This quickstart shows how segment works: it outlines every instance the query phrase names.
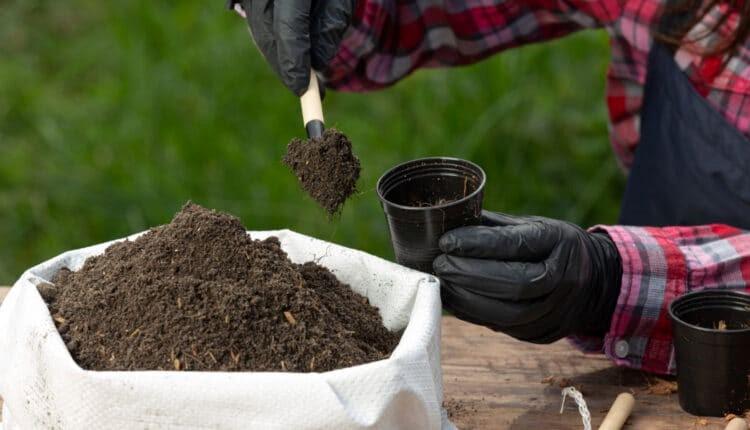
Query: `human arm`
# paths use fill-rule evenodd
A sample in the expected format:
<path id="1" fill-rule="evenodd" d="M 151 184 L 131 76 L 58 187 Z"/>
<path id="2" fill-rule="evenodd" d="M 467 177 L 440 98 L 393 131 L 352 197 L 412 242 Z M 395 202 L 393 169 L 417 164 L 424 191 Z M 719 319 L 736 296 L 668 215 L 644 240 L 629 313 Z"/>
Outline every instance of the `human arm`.
<path id="1" fill-rule="evenodd" d="M 351 25 L 337 53 L 326 72 L 327 85 L 340 90 L 353 91 L 373 90 L 391 85 L 420 68 L 454 66 L 474 63 L 503 50 L 531 43 L 554 39 L 582 29 L 611 26 L 621 16 L 623 0 L 493 0 L 480 2 L 439 0 L 359 0 Z"/>
<path id="2" fill-rule="evenodd" d="M 574 242 L 581 240 L 583 230 L 573 228 L 575 240 L 566 245 L 568 233 L 552 240 L 544 249 L 567 248 L 562 264 L 549 264 L 551 255 L 538 259 L 549 272 L 547 279 L 566 279 L 567 285 L 560 283 L 533 300 L 497 300 L 508 291 L 508 283 L 490 283 L 484 292 L 477 287 L 488 278 L 482 275 L 492 269 L 476 267 L 460 272 L 436 260 L 435 271 L 445 283 L 442 294 L 447 309 L 459 308 L 457 316 L 524 339 L 548 341 L 569 335 L 580 347 L 592 352 L 603 352 L 618 364 L 651 372 L 665 374 L 674 372 L 671 326 L 667 310 L 672 300 L 687 292 L 707 288 L 725 287 L 747 290 L 750 283 L 750 233 L 722 225 L 652 228 L 617 226 L 601 226 L 591 229 L 587 234 L 605 234 L 615 248 L 621 272 L 616 294 L 613 300 L 611 281 L 601 281 L 614 271 L 611 256 L 591 258 L 590 253 L 576 251 Z M 524 248 L 534 243 L 534 235 L 524 233 L 514 241 L 494 242 L 503 246 L 503 258 L 488 263 L 527 260 Z M 597 277 L 579 276 L 581 265 L 600 268 L 603 274 Z M 469 238 L 480 227 L 468 227 L 446 234 Z M 495 277 L 517 277 L 518 271 L 495 271 Z M 447 239 L 440 243 L 448 252 L 438 260 L 443 260 L 458 252 L 444 243 Z M 567 229 L 570 224 L 550 219 L 549 226 Z M 526 289 L 537 284 L 517 282 L 510 287 Z M 523 314 L 511 312 L 525 307 L 529 309 Z M 506 226 L 494 224 L 498 231 L 508 230 Z M 557 327 L 555 337 L 544 336 Z M 598 305 L 614 300 L 609 307 Z M 547 305 L 550 310 L 539 314 Z M 591 327 L 598 327 L 599 332 L 592 331 Z M 540 294 L 539 290 L 525 294 Z M 534 317 L 534 312 L 544 317 Z M 559 296 L 551 298 L 559 290 Z"/>
<path id="3" fill-rule="evenodd" d="M 480 2 L 444 0 L 284 0 L 229 0 L 228 7 L 238 11 L 247 21 L 256 44 L 280 79 L 298 96 L 307 87 L 310 66 L 324 74 L 327 85 L 341 90 L 360 91 L 380 88 L 393 84 L 419 68 L 471 64 L 502 50 L 530 43 L 554 39 L 581 29 L 603 27 L 611 24 L 620 16 L 622 0 L 493 0 Z"/>
<path id="4" fill-rule="evenodd" d="M 592 231 L 606 231 L 616 245 L 622 260 L 623 273 L 620 294 L 613 315 L 609 331 L 603 338 L 595 339 L 582 337 L 574 340 L 581 346 L 588 345 L 590 351 L 603 352 L 618 364 L 650 372 L 665 374 L 675 374 L 672 331 L 668 313 L 668 306 L 672 301 L 685 293 L 704 289 L 727 288 L 750 292 L 750 232 L 725 225 L 705 225 L 690 227 L 662 227 L 597 226 Z"/>

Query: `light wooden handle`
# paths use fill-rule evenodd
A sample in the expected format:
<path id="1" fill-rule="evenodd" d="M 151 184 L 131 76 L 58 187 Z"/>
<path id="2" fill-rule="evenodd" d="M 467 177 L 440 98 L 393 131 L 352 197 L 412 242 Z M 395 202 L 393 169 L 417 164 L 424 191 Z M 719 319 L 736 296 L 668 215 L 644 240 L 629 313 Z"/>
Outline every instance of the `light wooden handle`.
<path id="1" fill-rule="evenodd" d="M 306 125 L 312 121 L 317 120 L 323 123 L 325 122 L 323 114 L 322 105 L 317 77 L 315 71 L 311 69 L 310 82 L 307 90 L 301 97 L 301 103 L 303 119 L 303 125 L 308 126 Z"/>
<path id="2" fill-rule="evenodd" d="M 748 426 L 746 420 L 742 418 L 736 417 L 729 422 L 726 427 L 725 430 L 748 430 Z"/>
<path id="3" fill-rule="evenodd" d="M 620 430 L 632 412 L 635 402 L 633 395 L 629 393 L 620 393 L 617 397 L 601 425 L 600 425 L 599 430 Z"/>

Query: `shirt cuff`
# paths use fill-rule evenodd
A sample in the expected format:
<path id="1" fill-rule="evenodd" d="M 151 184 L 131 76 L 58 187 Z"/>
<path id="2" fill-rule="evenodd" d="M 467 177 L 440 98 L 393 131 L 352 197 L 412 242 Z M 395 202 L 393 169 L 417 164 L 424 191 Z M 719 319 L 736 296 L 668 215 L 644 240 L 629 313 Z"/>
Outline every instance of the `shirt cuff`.
<path id="1" fill-rule="evenodd" d="M 595 226 L 591 231 L 607 232 L 616 245 L 622 260 L 622 279 L 621 288 L 608 333 L 603 338 L 577 337 L 570 338 L 576 346 L 587 352 L 603 352 L 618 365 L 661 374 L 673 374 L 675 370 L 671 324 L 668 313 L 668 304 L 685 291 L 687 280 L 687 266 L 684 255 L 666 231 L 657 228 L 613 226 Z"/>

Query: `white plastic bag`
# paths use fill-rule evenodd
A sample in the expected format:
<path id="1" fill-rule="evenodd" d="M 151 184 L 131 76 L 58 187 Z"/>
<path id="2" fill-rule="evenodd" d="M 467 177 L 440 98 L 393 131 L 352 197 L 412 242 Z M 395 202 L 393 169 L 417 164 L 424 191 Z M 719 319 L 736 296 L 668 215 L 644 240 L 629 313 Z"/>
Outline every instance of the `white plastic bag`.
<path id="1" fill-rule="evenodd" d="M 434 277 L 402 267 L 367 254 L 287 231 L 249 232 L 255 240 L 277 235 L 291 260 L 298 263 L 313 260 L 330 269 L 338 278 L 369 299 L 379 309 L 386 327 L 392 330 L 405 330 L 400 343 L 389 359 L 324 373 L 228 372 L 177 372 L 155 371 L 113 372 L 83 370 L 73 361 L 57 331 L 46 306 L 35 287 L 40 282 L 51 279 L 61 267 L 79 269 L 87 257 L 102 253 L 112 242 L 68 252 L 30 269 L 17 281 L 0 308 L 0 395 L 4 398 L 3 423 L 5 430 L 50 428 L 63 429 L 248 429 L 453 429 L 442 407 L 442 377 L 440 365 L 440 325 L 441 311 L 438 282 Z"/>

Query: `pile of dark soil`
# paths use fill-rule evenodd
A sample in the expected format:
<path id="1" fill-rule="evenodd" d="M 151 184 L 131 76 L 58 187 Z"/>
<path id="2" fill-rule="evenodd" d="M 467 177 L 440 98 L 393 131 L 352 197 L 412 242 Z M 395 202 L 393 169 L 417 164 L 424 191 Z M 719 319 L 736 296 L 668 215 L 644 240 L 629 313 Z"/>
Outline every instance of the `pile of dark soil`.
<path id="1" fill-rule="evenodd" d="M 51 284 L 39 288 L 75 361 L 84 368 L 98 370 L 150 370 L 293 371 L 297 372 L 326 371 L 386 358 L 396 346 L 399 336 L 385 329 L 377 310 L 323 267 L 313 263 L 298 265 L 290 261 L 276 238 L 260 241 L 251 239 L 237 218 L 189 203 L 174 218 L 170 224 L 155 228 L 137 239 L 111 245 L 102 256 L 89 258 L 78 272 L 61 269 Z"/>
<path id="2" fill-rule="evenodd" d="M 331 215 L 337 213 L 343 204 L 356 190 L 356 183 L 359 178 L 361 169 L 359 159 L 352 153 L 352 144 L 344 134 L 334 129 L 327 129 L 322 137 L 308 140 L 294 139 L 289 143 L 283 162 L 294 172 L 304 190 L 321 206 Z"/>

